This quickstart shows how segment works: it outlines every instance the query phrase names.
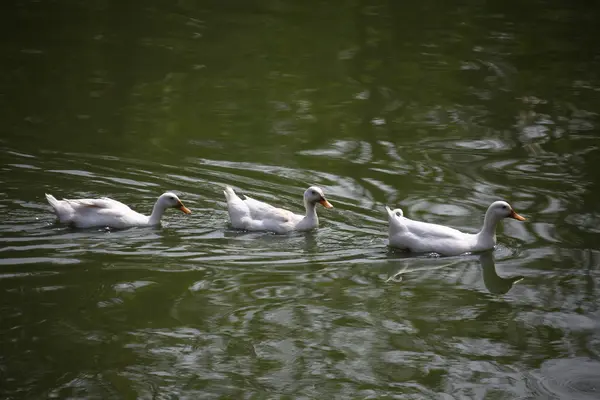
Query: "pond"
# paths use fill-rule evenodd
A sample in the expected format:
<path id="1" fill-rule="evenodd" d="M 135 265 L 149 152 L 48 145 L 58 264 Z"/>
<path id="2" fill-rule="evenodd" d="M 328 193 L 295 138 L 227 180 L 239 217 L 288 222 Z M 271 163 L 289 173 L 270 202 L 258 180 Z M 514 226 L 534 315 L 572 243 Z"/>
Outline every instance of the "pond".
<path id="1" fill-rule="evenodd" d="M 426 1 L 411 4 L 389 1 L 134 1 L 11 1 L 3 7 L 0 76 L 0 294 L 0 398 L 406 399 L 597 399 L 600 395 L 600 118 L 599 7 L 596 3 L 545 1 L 491 3 Z M 386 206 L 401 208 L 407 217 L 476 232 L 490 203 L 500 199 L 508 201 L 527 221 L 505 220 L 498 226 L 498 244 L 493 251 L 449 257 L 406 253 L 388 247 Z M 158 196 L 167 190 L 176 192 L 193 214 L 168 210 L 160 227 L 124 229 L 74 229 L 58 224 L 43 194 L 59 198 L 110 197 L 148 214 Z M 234 230 L 230 225 L 223 190 L 226 185 L 255 198 L 302 213 L 302 192 L 312 184 L 322 187 L 334 209 L 319 208 L 320 227 L 314 231 L 282 235 Z"/>

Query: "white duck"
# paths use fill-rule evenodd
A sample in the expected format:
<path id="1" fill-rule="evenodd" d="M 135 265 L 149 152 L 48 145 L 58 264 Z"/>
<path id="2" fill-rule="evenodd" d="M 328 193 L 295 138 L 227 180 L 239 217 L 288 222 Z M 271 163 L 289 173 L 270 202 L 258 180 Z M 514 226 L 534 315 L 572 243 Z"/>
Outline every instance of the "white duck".
<path id="1" fill-rule="evenodd" d="M 172 193 L 168 192 L 161 195 L 156 202 L 153 208 L 152 214 L 148 216 L 135 212 L 128 206 L 118 201 L 109 198 L 91 199 L 68 199 L 58 200 L 53 196 L 46 193 L 46 199 L 53 208 L 60 222 L 68 224 L 78 228 L 101 227 L 107 227 L 119 229 L 137 226 L 149 226 L 158 225 L 162 216 L 167 208 L 176 208 L 187 214 L 192 213 L 189 209 L 185 207 L 178 197 Z"/>
<path id="2" fill-rule="evenodd" d="M 465 233 L 446 226 L 412 220 L 404 217 L 401 209 L 392 210 L 386 206 L 389 223 L 389 245 L 414 252 L 433 252 L 443 255 L 456 255 L 468 252 L 477 252 L 492 249 L 496 244 L 496 226 L 499 221 L 508 217 L 521 221 L 526 219 L 517 214 L 507 202 L 497 201 L 490 205 L 485 215 L 482 229 L 476 234 Z"/>
<path id="3" fill-rule="evenodd" d="M 271 231 L 277 233 L 286 233 L 292 231 L 305 231 L 318 227 L 318 219 L 316 211 L 316 204 L 319 203 L 328 209 L 333 207 L 325 198 L 323 191 L 319 187 L 313 186 L 309 187 L 304 193 L 304 203 L 306 211 L 306 215 L 300 215 L 284 209 L 274 207 L 266 203 L 244 196 L 243 200 L 238 196 L 231 187 L 227 186 L 224 191 L 228 206 L 228 210 L 231 223 L 234 228 L 252 231 Z"/>

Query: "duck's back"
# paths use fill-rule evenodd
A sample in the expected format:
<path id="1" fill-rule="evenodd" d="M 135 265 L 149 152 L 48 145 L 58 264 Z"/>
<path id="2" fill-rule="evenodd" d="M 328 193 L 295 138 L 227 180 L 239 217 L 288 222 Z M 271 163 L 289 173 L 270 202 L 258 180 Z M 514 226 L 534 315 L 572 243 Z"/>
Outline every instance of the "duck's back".
<path id="1" fill-rule="evenodd" d="M 147 225 L 149 217 L 138 213 L 133 210 L 128 206 L 115 200 L 107 198 L 95 200 L 91 203 L 81 202 L 79 210 L 76 219 L 76 225 L 81 227 L 102 226 L 106 226 L 114 228 L 125 228 L 133 226 L 140 226 Z"/>
<path id="2" fill-rule="evenodd" d="M 66 199 L 59 201 L 52 201 L 49 197 L 49 200 L 61 222 L 70 224 L 76 227 L 83 228 L 102 226 L 117 228 L 122 228 L 134 225 L 143 225 L 147 223 L 147 217 L 134 211 L 128 206 L 118 201 L 109 198 L 91 199 Z"/>
<path id="3" fill-rule="evenodd" d="M 459 240 L 464 239 L 466 234 L 456 229 L 442 225 L 412 220 L 407 218 L 403 218 L 403 221 L 408 231 L 417 236 L 426 238 L 437 239 L 455 239 Z"/>
<path id="4" fill-rule="evenodd" d="M 285 209 L 276 207 L 269 204 L 246 196 L 245 202 L 250 212 L 251 218 L 255 220 L 269 221 L 271 223 L 296 223 L 304 217 Z"/>

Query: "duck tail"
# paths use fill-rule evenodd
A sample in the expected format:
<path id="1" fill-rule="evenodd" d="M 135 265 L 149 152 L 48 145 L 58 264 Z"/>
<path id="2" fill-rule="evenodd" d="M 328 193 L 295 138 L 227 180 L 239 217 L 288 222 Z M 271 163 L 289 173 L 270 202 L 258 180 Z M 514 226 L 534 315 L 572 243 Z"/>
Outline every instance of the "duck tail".
<path id="1" fill-rule="evenodd" d="M 59 201 L 53 196 L 49 194 L 46 193 L 45 196 L 49 204 L 56 210 L 59 205 Z"/>
<path id="2" fill-rule="evenodd" d="M 231 186 L 226 186 L 223 192 L 228 202 L 238 197 L 235 192 Z"/>

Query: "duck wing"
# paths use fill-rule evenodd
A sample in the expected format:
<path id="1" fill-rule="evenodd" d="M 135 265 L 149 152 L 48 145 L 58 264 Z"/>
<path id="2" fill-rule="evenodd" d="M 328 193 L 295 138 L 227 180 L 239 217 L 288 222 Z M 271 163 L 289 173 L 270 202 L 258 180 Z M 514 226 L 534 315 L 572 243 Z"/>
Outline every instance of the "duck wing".
<path id="1" fill-rule="evenodd" d="M 412 220 L 407 218 L 403 218 L 404 225 L 410 233 L 418 237 L 438 240 L 451 239 L 461 239 L 466 234 L 456 229 L 441 225 Z"/>
<path id="2" fill-rule="evenodd" d="M 101 212 L 124 213 L 132 211 L 130 207 L 118 201 L 105 197 L 104 198 L 94 199 L 64 199 L 63 201 L 67 202 L 73 209 L 75 213 L 84 212 Z"/>
<path id="3" fill-rule="evenodd" d="M 247 197 L 242 201 L 247 205 L 251 218 L 257 220 L 270 220 L 278 222 L 288 222 L 296 219 L 296 214 L 284 209 L 275 207 L 267 203 L 256 200 L 248 196 L 244 196 Z"/>

